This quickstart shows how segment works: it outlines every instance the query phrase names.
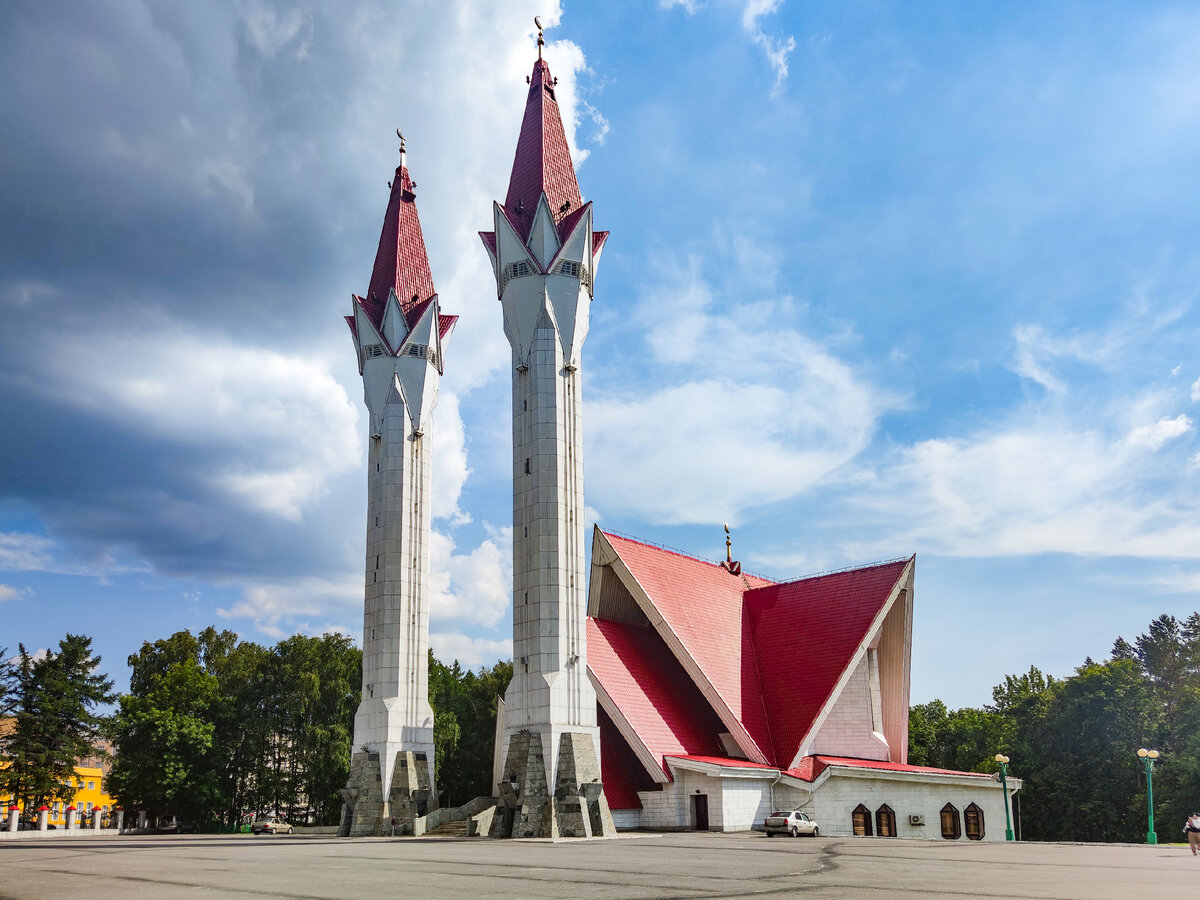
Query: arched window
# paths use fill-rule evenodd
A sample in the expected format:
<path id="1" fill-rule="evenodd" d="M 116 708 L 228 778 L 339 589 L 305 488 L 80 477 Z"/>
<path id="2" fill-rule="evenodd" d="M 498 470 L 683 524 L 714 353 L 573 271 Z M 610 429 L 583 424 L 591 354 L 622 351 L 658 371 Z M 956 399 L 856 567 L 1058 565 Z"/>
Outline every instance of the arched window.
<path id="1" fill-rule="evenodd" d="M 896 821 L 894 812 L 888 804 L 884 804 L 875 812 L 876 828 L 877 836 L 886 837 L 896 836 Z"/>
<path id="2" fill-rule="evenodd" d="M 983 839 L 984 833 L 984 814 L 981 808 L 973 802 L 964 809 L 965 826 L 966 834 L 969 839 L 978 841 Z"/>
<path id="3" fill-rule="evenodd" d="M 871 811 L 860 803 L 852 812 L 852 830 L 854 835 L 861 836 L 873 836 Z"/>
<path id="4" fill-rule="evenodd" d="M 943 838 L 949 840 L 958 840 L 961 836 L 961 822 L 958 809 L 953 804 L 947 803 L 940 812 L 941 832 Z"/>

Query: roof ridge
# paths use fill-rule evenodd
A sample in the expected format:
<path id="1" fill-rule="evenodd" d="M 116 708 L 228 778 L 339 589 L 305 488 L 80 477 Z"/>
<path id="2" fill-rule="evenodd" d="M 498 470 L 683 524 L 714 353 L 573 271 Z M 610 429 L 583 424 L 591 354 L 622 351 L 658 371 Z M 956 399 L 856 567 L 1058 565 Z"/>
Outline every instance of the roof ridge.
<path id="1" fill-rule="evenodd" d="M 614 537 L 667 552 L 693 561 L 702 563 L 729 572 L 722 563 L 681 550 L 661 543 L 640 538 L 618 531 L 601 529 L 601 533 L 610 537 Z M 769 577 L 756 572 L 748 571 L 743 567 L 742 573 L 769 583 L 760 587 L 767 587 L 778 583 Z M 761 588 L 746 587 L 745 590 L 757 590 Z"/>
<path id="2" fill-rule="evenodd" d="M 826 570 L 781 581 L 777 581 L 765 587 L 792 585 L 801 582 L 847 573 L 875 569 L 900 563 L 906 563 L 914 558 L 915 554 L 905 557 L 899 557 L 862 564 L 851 565 L 835 569 Z M 748 591 L 756 591 L 764 589 L 763 587 L 747 588 Z"/>

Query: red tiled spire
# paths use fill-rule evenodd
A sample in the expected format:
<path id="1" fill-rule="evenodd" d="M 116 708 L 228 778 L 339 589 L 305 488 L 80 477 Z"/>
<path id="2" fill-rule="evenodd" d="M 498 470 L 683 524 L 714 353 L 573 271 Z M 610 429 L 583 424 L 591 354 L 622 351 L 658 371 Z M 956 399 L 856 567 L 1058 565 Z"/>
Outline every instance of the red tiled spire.
<path id="1" fill-rule="evenodd" d="M 539 58 L 534 65 L 525 111 L 504 206 L 511 219 L 520 218 L 519 232 L 524 240 L 528 237 L 539 196 L 544 191 L 556 222 L 580 208 L 582 200 L 555 94 L 555 82 L 545 61 Z M 523 214 L 517 216 L 518 206 Z"/>
<path id="2" fill-rule="evenodd" d="M 414 186 L 402 157 L 401 165 L 397 168 L 367 294 L 362 304 L 378 328 L 390 291 L 395 290 L 409 324 L 414 324 L 425 304 L 436 293 L 434 287 L 413 190 Z"/>

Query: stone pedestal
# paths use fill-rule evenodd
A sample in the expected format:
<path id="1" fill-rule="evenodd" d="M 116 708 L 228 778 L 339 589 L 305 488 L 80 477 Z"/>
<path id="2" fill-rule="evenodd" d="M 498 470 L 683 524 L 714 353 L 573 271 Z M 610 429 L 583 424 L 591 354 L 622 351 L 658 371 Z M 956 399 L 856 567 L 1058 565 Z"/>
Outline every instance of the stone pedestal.
<path id="1" fill-rule="evenodd" d="M 553 796 L 548 791 L 542 734 L 519 732 L 512 735 L 500 785 L 500 801 L 492 824 L 491 837 L 586 837 L 615 835 L 615 827 L 604 795 L 593 736 L 586 733 L 563 733 L 560 738 L 557 773 Z"/>
<path id="2" fill-rule="evenodd" d="M 92 828 L 98 830 L 101 828 L 102 822 L 102 808 L 97 807 L 93 810 L 92 819 Z"/>
<path id="3" fill-rule="evenodd" d="M 437 796 L 433 788 L 428 757 L 424 752 L 402 751 L 396 754 L 389 793 L 386 803 L 383 794 L 379 753 L 359 751 L 352 759 L 348 786 L 340 791 L 345 801 L 339 835 L 352 837 L 389 835 L 393 833 L 398 834 L 413 834 L 413 820 L 438 808 Z"/>
<path id="4" fill-rule="evenodd" d="M 118 808 L 116 811 L 116 828 L 119 833 L 124 833 L 124 810 Z"/>
<path id="5" fill-rule="evenodd" d="M 48 830 L 49 820 L 49 809 L 45 806 L 39 807 L 37 824 L 38 830 L 43 831 Z"/>
<path id="6" fill-rule="evenodd" d="M 139 810 L 137 816 L 137 831 L 144 831 L 147 829 L 148 819 L 148 813 L 144 810 Z"/>
<path id="7" fill-rule="evenodd" d="M 15 804 L 9 807 L 7 815 L 7 830 L 11 832 L 16 832 L 18 829 L 19 817 L 19 809 Z"/>
<path id="8" fill-rule="evenodd" d="M 73 806 L 68 808 L 66 812 L 65 829 L 70 830 L 76 827 L 77 812 L 76 808 Z"/>

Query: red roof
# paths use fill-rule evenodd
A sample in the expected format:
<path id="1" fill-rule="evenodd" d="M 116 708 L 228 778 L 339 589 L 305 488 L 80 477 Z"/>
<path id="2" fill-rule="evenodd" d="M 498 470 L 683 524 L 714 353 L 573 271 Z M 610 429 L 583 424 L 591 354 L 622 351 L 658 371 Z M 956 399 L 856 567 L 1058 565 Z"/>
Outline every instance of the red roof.
<path id="1" fill-rule="evenodd" d="M 622 737 L 611 719 L 602 708 L 598 708 L 601 755 L 601 776 L 609 806 L 613 809 L 642 809 L 638 791 L 662 790 L 661 785 L 653 781 L 641 763 Z"/>
<path id="2" fill-rule="evenodd" d="M 527 239 L 540 194 L 545 193 L 552 213 L 557 221 L 583 205 L 555 94 L 554 80 L 545 61 L 539 58 L 533 67 L 525 111 L 504 206 L 523 240 Z M 524 215 L 515 216 L 519 205 Z"/>
<path id="3" fill-rule="evenodd" d="M 799 751 L 801 743 L 886 602 L 908 561 L 904 560 L 757 588 L 746 592 L 744 605 L 753 638 L 752 646 L 757 659 L 763 701 L 769 721 L 773 752 L 767 754 L 780 765 L 788 765 Z M 772 677 L 773 661 L 803 659 L 803 677 Z"/>
<path id="4" fill-rule="evenodd" d="M 588 618 L 587 624 L 588 668 L 666 772 L 663 757 L 667 755 L 708 754 L 722 752 L 718 734 L 727 730 L 657 633 L 650 628 Z"/>
<path id="5" fill-rule="evenodd" d="M 391 291 L 395 291 L 409 328 L 414 326 L 430 301 L 436 295 L 413 191 L 414 185 L 404 164 L 396 169 L 368 290 L 365 297 L 355 297 L 355 301 L 364 309 L 373 325 L 381 331 L 385 306 Z M 439 314 L 439 337 L 446 338 L 459 317 Z M 346 318 L 352 332 L 358 336 L 353 316 Z M 388 348 L 394 353 L 400 348 Z"/>
<path id="6" fill-rule="evenodd" d="M 406 166 L 401 165 L 396 170 L 368 291 L 364 299 L 364 306 L 377 328 L 381 322 L 384 305 L 394 289 L 410 326 L 416 322 L 415 308 L 434 295 L 435 291 L 409 173 Z"/>
<path id="7" fill-rule="evenodd" d="M 750 575 L 734 575 L 721 566 L 605 532 L 606 537 L 701 672 L 769 760 L 772 745 L 758 681 L 752 638 L 743 611 L 742 595 L 746 589 L 770 586 L 772 582 Z"/>
<path id="8" fill-rule="evenodd" d="M 672 755 L 672 759 L 682 759 L 704 764 L 727 768 L 747 768 L 760 769 L 772 772 L 778 772 L 777 767 L 757 763 L 749 760 L 718 756 L 692 755 Z"/>
<path id="9" fill-rule="evenodd" d="M 863 769 L 891 771 L 906 773 L 957 776 L 968 776 L 987 779 L 994 777 L 988 773 L 968 772 L 931 767 L 902 764 L 885 761 L 838 757 L 820 756 L 804 756 L 799 767 L 785 771 L 785 774 L 810 782 L 815 780 L 829 766 Z"/>

